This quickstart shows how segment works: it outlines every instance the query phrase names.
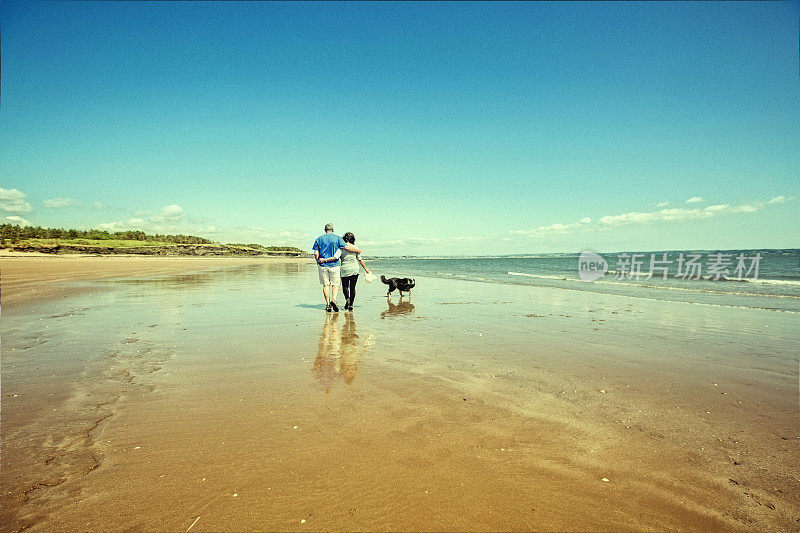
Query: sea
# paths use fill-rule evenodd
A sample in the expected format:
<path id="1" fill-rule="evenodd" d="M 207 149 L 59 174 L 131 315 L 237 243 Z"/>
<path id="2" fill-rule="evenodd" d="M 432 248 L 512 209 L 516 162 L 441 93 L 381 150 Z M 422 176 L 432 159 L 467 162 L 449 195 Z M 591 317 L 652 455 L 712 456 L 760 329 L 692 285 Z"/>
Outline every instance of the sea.
<path id="1" fill-rule="evenodd" d="M 580 273 L 581 253 L 571 253 L 485 257 L 378 257 L 367 260 L 368 267 L 378 276 L 422 278 L 428 277 L 456 279 L 480 283 L 538 286 L 619 295 L 637 298 L 683 302 L 689 304 L 752 308 L 780 312 L 800 313 L 800 249 L 762 249 L 758 250 L 693 250 L 599 253 L 606 265 L 606 273 L 599 272 L 597 279 L 584 281 Z"/>

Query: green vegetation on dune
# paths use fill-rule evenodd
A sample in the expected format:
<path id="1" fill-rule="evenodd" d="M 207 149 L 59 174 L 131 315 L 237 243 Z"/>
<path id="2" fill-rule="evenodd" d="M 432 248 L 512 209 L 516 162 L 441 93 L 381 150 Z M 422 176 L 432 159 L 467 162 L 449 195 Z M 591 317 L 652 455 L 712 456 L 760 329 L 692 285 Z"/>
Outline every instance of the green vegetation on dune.
<path id="1" fill-rule="evenodd" d="M 125 239 L 97 239 L 77 238 L 55 239 L 31 238 L 18 240 L 15 244 L 23 244 L 33 246 L 38 246 L 79 245 L 90 246 L 113 247 L 133 247 L 174 245 L 175 243 L 148 240 L 144 241 Z"/>
<path id="2" fill-rule="evenodd" d="M 167 243 L 176 244 L 213 244 L 213 241 L 200 237 L 184 235 L 163 235 L 159 234 L 149 235 L 142 231 L 136 230 L 130 230 L 111 233 L 107 231 L 94 229 L 88 230 L 45 228 L 38 226 L 21 227 L 13 224 L 1 224 L 0 229 L 0 238 L 4 242 L 8 241 L 12 243 L 25 240 L 36 239 L 44 239 L 64 241 L 78 239 L 87 239 L 95 241 L 138 241 L 140 246 L 144 242 L 153 242 L 161 244 Z"/>
<path id="3" fill-rule="evenodd" d="M 36 227 L 22 227 L 10 224 L 0 224 L 0 248 L 9 248 L 17 250 L 39 250 L 51 253 L 68 252 L 127 253 L 126 250 L 136 253 L 150 253 L 157 249 L 163 254 L 194 255 L 211 253 L 218 255 L 306 255 L 305 251 L 294 247 L 280 246 L 265 246 L 257 244 L 223 244 L 199 237 L 186 235 L 149 235 L 141 231 L 133 230 L 110 233 L 102 230 L 91 230 L 59 229 Z"/>

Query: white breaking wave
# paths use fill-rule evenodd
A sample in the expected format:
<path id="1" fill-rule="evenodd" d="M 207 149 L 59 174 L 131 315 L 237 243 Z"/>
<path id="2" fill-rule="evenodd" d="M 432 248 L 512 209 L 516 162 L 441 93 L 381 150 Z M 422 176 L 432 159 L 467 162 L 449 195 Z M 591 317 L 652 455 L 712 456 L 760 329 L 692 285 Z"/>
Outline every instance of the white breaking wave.
<path id="1" fill-rule="evenodd" d="M 508 275 L 524 276 L 528 277 L 537 278 L 547 279 L 562 280 L 570 280 L 577 281 L 577 279 L 565 277 L 565 276 L 542 275 L 538 275 L 526 273 L 512 272 L 508 272 Z"/>
<path id="2" fill-rule="evenodd" d="M 610 280 L 599 279 L 592 282 L 593 284 L 600 285 L 639 287 L 650 289 L 668 291 L 675 291 L 712 294 L 745 296 L 750 297 L 766 297 L 775 298 L 798 299 L 799 297 L 795 295 L 769 294 L 715 290 L 704 288 L 684 287 L 657 285 L 644 283 L 648 278 L 643 275 L 641 280 L 637 282 L 632 281 Z M 584 283 L 577 279 L 560 276 L 528 274 L 530 273 L 507 272 L 509 275 L 522 276 L 534 278 L 576 282 Z M 743 281 L 753 281 L 768 284 L 777 284 L 800 285 L 800 282 L 789 280 L 762 280 L 740 280 Z"/>
<path id="3" fill-rule="evenodd" d="M 778 285 L 785 285 L 800 286 L 800 280 L 787 280 L 765 279 L 747 279 L 745 280 L 751 283 L 756 283 Z"/>
<path id="4" fill-rule="evenodd" d="M 726 280 L 722 279 L 717 281 L 730 281 L 756 283 L 772 285 L 779 285 L 800 286 L 800 280 L 782 280 L 772 279 L 748 278 L 738 279 L 732 278 Z M 508 275 L 523 276 L 535 278 L 562 280 L 570 280 L 577 281 L 577 279 L 565 276 L 539 275 L 527 273 L 513 272 L 507 272 Z M 596 283 L 613 283 L 624 285 L 627 283 L 619 281 L 612 282 L 599 280 Z M 651 278 L 643 274 L 640 279 L 645 281 Z M 608 271 L 608 275 L 614 275 L 616 271 Z M 660 276 L 656 276 L 652 279 L 660 279 Z M 707 281 L 707 278 L 702 278 L 702 280 Z M 690 281 L 696 281 L 693 277 Z M 664 288 L 672 288 L 670 287 L 661 287 Z"/>

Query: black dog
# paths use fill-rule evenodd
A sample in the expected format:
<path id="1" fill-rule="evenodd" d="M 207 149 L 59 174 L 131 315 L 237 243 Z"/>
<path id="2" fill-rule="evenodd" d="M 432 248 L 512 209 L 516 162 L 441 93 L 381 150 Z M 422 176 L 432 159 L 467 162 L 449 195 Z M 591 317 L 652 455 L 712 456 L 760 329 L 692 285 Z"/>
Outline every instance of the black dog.
<path id="1" fill-rule="evenodd" d="M 387 298 L 396 288 L 399 292 L 401 297 L 403 296 L 402 292 L 409 292 L 415 285 L 415 280 L 410 278 L 387 278 L 382 275 L 381 279 L 383 283 L 389 285 L 389 289 L 387 293 Z"/>

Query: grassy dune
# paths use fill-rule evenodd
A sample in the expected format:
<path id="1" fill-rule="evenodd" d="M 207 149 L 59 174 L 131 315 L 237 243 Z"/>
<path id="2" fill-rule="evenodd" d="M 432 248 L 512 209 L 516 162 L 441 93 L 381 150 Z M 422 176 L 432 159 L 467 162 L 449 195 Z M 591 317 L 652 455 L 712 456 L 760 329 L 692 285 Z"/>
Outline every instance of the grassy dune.
<path id="1" fill-rule="evenodd" d="M 256 245 L 226 244 L 213 243 L 209 244 L 186 244 L 144 240 L 71 238 L 65 239 L 30 238 L 4 244 L 6 248 L 17 251 L 38 252 L 55 254 L 68 253 L 113 254 L 176 255 L 203 256 L 260 256 L 281 256 L 300 257 L 308 254 L 298 249 L 275 250 Z"/>

